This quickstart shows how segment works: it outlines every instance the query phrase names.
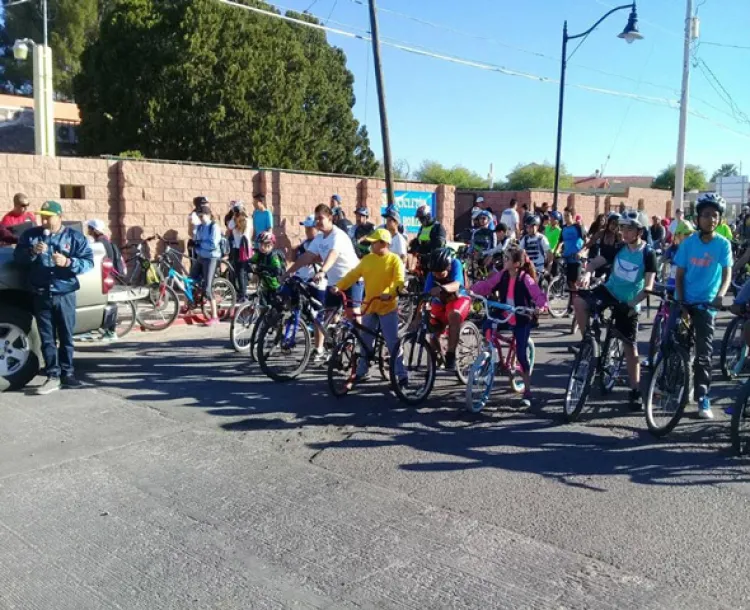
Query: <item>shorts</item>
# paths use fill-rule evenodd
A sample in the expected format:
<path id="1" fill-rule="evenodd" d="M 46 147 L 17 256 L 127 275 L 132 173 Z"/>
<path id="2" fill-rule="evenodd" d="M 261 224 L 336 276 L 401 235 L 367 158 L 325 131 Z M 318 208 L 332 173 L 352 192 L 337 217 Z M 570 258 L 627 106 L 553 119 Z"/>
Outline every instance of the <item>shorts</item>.
<path id="1" fill-rule="evenodd" d="M 467 296 L 461 296 L 446 304 L 439 302 L 432 302 L 431 307 L 431 317 L 433 321 L 443 326 L 448 325 L 448 319 L 450 314 L 455 311 L 460 314 L 462 323 L 467 319 L 471 309 L 471 298 Z"/>
<path id="2" fill-rule="evenodd" d="M 581 262 L 566 262 L 566 278 L 569 283 L 577 282 L 580 278 L 581 272 Z"/>
<path id="3" fill-rule="evenodd" d="M 600 311 L 607 308 L 612 308 L 613 313 L 614 327 L 622 337 L 624 341 L 632 345 L 636 345 L 638 326 L 638 314 L 634 309 L 629 307 L 614 297 L 604 285 L 600 285 L 589 291 L 581 291 L 579 294 L 587 303 L 593 309 L 599 302 Z"/>
<path id="4" fill-rule="evenodd" d="M 360 280 L 347 290 L 343 291 L 347 299 L 347 309 L 363 306 L 361 303 L 364 297 L 364 283 Z M 326 291 L 324 304 L 326 308 L 332 308 L 341 306 L 344 303 L 342 297 L 338 294 L 334 294 L 329 290 Z"/>

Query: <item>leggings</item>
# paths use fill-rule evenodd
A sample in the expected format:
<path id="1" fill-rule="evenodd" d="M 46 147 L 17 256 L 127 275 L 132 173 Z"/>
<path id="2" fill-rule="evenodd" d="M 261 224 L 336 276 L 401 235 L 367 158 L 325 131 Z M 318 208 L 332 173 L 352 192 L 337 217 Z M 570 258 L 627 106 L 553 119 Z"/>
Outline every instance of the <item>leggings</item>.
<path id="1" fill-rule="evenodd" d="M 513 328 L 513 332 L 516 343 L 516 356 L 523 372 L 528 373 L 530 369 L 530 364 L 528 358 L 528 343 L 533 325 L 526 323 L 528 324 L 518 324 Z"/>

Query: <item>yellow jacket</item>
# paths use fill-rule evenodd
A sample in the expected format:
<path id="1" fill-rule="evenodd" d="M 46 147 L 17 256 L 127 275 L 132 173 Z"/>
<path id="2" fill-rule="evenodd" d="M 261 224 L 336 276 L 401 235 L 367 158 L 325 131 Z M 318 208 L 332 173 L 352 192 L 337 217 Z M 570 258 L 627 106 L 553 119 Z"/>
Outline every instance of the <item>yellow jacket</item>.
<path id="1" fill-rule="evenodd" d="M 405 276 L 404 265 L 400 257 L 394 253 L 390 252 L 382 256 L 371 253 L 362 258 L 358 265 L 341 279 L 336 286 L 341 290 L 347 290 L 362 277 L 364 279 L 366 299 L 375 299 L 367 309 L 366 313 L 385 315 L 397 309 L 397 298 L 398 290 L 405 284 Z M 378 298 L 383 294 L 393 295 L 394 299 L 387 301 L 382 301 Z"/>

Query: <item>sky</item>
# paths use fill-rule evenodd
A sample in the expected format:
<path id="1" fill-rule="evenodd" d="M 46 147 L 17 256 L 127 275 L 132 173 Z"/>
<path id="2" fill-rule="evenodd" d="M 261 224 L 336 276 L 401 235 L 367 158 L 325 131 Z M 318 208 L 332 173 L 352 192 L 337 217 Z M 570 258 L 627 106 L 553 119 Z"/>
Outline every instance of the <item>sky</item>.
<path id="1" fill-rule="evenodd" d="M 393 159 L 404 159 L 413 172 L 427 158 L 451 166 L 460 164 L 486 176 L 493 163 L 495 180 L 502 179 L 518 163 L 554 161 L 555 151 L 562 26 L 567 19 L 570 36 L 585 31 L 612 7 L 617 0 L 378 0 L 380 35 L 384 39 L 546 78 L 555 82 L 511 76 L 383 47 L 382 56 Z M 629 10 L 615 12 L 592 33 L 570 59 L 568 63 L 562 157 L 569 173 L 591 176 L 598 169 L 609 175 L 655 175 L 676 159 L 679 113 L 676 106 L 680 94 L 686 0 L 639 0 L 638 4 L 639 30 L 645 38 L 630 45 L 616 37 L 626 26 Z M 700 44 L 694 52 L 701 66 L 692 68 L 690 108 L 707 118 L 689 116 L 686 161 L 703 167 L 708 176 L 723 163 L 743 164 L 743 173 L 750 173 L 750 119 L 740 116 L 743 110 L 750 114 L 750 82 L 744 69 L 750 57 L 750 50 L 720 47 L 704 43 L 750 46 L 745 34 L 750 20 L 750 3 L 745 0 L 695 0 L 700 24 Z M 376 156 L 383 157 L 378 108 L 370 42 L 328 33 L 329 42 L 343 49 L 355 78 L 355 117 L 367 126 Z M 370 30 L 367 2 L 362 0 L 278 0 L 278 9 L 308 10 L 332 27 L 359 32 Z M 581 85 L 675 102 L 674 108 L 653 100 L 646 102 L 574 88 Z M 709 84 L 711 71 L 721 85 Z M 428 26 L 414 19 L 428 21 L 441 27 Z"/>

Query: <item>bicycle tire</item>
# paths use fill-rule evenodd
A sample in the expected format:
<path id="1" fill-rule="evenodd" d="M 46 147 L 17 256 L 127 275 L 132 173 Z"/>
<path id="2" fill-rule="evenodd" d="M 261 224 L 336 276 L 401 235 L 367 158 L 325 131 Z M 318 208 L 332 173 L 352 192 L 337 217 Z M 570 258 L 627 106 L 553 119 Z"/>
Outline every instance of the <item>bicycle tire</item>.
<path id="1" fill-rule="evenodd" d="M 228 320 L 233 314 L 237 299 L 236 291 L 232 283 L 225 279 L 220 277 L 214 277 L 211 288 L 212 294 L 217 303 L 217 317 L 221 320 Z M 203 296 L 201 304 L 201 310 L 204 317 L 208 319 L 211 313 L 210 308 L 210 302 Z"/>
<path id="2" fill-rule="evenodd" d="M 115 334 L 118 338 L 122 338 L 128 334 L 132 329 L 136 321 L 137 317 L 136 309 L 133 301 L 117 301 L 117 320 L 115 328 Z"/>
<path id="3" fill-rule="evenodd" d="M 649 367 L 653 369 L 658 355 L 661 349 L 662 341 L 666 319 L 664 315 L 657 314 L 652 325 L 652 330 L 649 342 L 648 355 L 648 359 Z"/>
<path id="4" fill-rule="evenodd" d="M 720 364 L 723 380 L 734 380 L 737 376 L 735 369 L 742 357 L 742 351 L 747 351 L 743 334 L 744 319 L 739 317 L 734 317 L 726 328 L 722 340 L 720 355 Z M 736 336 L 739 330 L 739 342 Z"/>
<path id="5" fill-rule="evenodd" d="M 327 376 L 329 390 L 334 397 L 341 398 L 347 395 L 351 390 L 353 386 L 359 357 L 359 350 L 357 338 L 352 331 L 344 333 L 340 343 L 334 349 L 328 361 Z M 339 385 L 336 378 L 339 373 L 343 378 L 343 383 Z"/>
<path id="6" fill-rule="evenodd" d="M 690 371 L 688 354 L 681 346 L 671 345 L 658 360 L 653 370 L 649 383 L 645 407 L 645 416 L 648 429 L 653 436 L 660 438 L 671 432 L 680 420 L 687 404 L 690 384 Z M 669 417 L 666 424 L 662 424 L 656 420 L 655 398 L 660 398 L 666 390 L 677 390 L 676 399 L 674 403 L 674 412 Z"/>
<path id="7" fill-rule="evenodd" d="M 299 335 L 295 334 L 292 348 L 282 343 L 287 340 L 288 323 L 293 323 L 290 318 L 295 315 L 295 312 L 279 312 L 271 309 L 273 315 L 265 316 L 265 321 L 258 334 L 258 348 L 259 363 L 264 374 L 276 382 L 286 382 L 297 378 L 307 367 L 311 355 L 312 341 L 308 327 L 301 316 L 295 324 Z M 297 336 L 301 338 L 302 352 L 299 363 L 287 371 L 281 365 L 289 363 L 290 349 L 296 347 Z M 269 360 L 273 353 L 273 348 L 280 347 L 281 362 L 277 364 Z"/>
<path id="8" fill-rule="evenodd" d="M 259 360 L 258 339 L 259 331 L 262 326 L 264 318 L 271 310 L 263 308 L 259 314 L 258 318 L 254 326 L 251 337 L 248 355 L 250 362 L 258 362 Z"/>
<path id="9" fill-rule="evenodd" d="M 424 337 L 420 337 L 418 333 L 409 333 L 400 339 L 391 357 L 390 368 L 390 376 L 391 384 L 398 398 L 409 406 L 417 406 L 428 398 L 434 386 L 436 376 L 437 356 L 430 342 Z M 396 377 L 396 359 L 401 353 L 404 368 L 408 376 L 408 386 L 402 387 Z M 422 369 L 422 363 L 426 368 L 424 383 L 415 391 L 417 387 L 414 383 L 414 377 L 417 371 Z"/>
<path id="10" fill-rule="evenodd" d="M 549 306 L 549 313 L 555 318 L 560 318 L 567 314 L 569 304 L 569 293 L 567 284 L 567 280 L 563 275 L 559 275 L 550 281 L 547 294 Z M 553 304 L 556 299 L 560 303 Z"/>
<path id="11" fill-rule="evenodd" d="M 581 341 L 566 388 L 563 410 L 565 418 L 569 423 L 577 421 L 586 402 L 596 369 L 597 347 L 594 337 L 588 336 Z M 572 386 L 574 382 L 581 382 L 580 394 L 576 397 L 572 392 Z M 584 365 L 583 373 L 579 370 Z"/>
<path id="12" fill-rule="evenodd" d="M 602 395 L 607 395 L 613 390 L 618 378 L 620 377 L 625 356 L 624 345 L 621 339 L 608 334 L 601 352 L 600 363 L 599 388 Z"/>
<path id="13" fill-rule="evenodd" d="M 467 410 L 475 414 L 481 412 L 485 407 L 489 401 L 494 384 L 495 374 L 495 368 L 492 356 L 491 348 L 485 347 L 476 358 L 469 371 L 465 394 L 465 405 Z"/>
<path id="14" fill-rule="evenodd" d="M 136 301 L 136 312 L 139 325 L 146 330 L 155 331 L 165 330 L 173 324 L 179 315 L 180 311 L 180 301 L 176 291 L 165 283 L 161 283 L 149 286 L 149 298 Z"/>
<path id="15" fill-rule="evenodd" d="M 250 299 L 246 302 L 237 307 L 231 321 L 230 328 L 230 344 L 233 350 L 238 353 L 247 353 L 251 351 L 253 332 L 259 318 L 259 304 L 255 295 L 251 295 Z"/>
<path id="16" fill-rule="evenodd" d="M 458 344 L 456 350 L 455 374 L 460 384 L 467 385 L 469 372 L 477 355 L 481 350 L 483 342 L 483 337 L 477 325 L 472 322 L 467 320 L 460 327 Z"/>
<path id="17" fill-rule="evenodd" d="M 521 373 L 520 364 L 516 357 L 512 365 L 516 370 L 509 375 L 510 386 L 512 391 L 518 394 L 522 394 L 525 390 L 525 385 Z M 529 338 L 527 346 L 527 359 L 530 366 L 529 375 L 533 374 L 535 362 L 535 355 L 536 351 L 534 342 L 532 338 Z"/>
<path id="18" fill-rule="evenodd" d="M 750 412 L 750 385 L 750 381 L 746 381 L 743 386 L 733 406 L 731 424 L 731 440 L 732 448 L 736 456 L 741 457 L 750 453 Z M 742 429 L 743 422 L 748 426 L 748 431 L 743 436 Z"/>

